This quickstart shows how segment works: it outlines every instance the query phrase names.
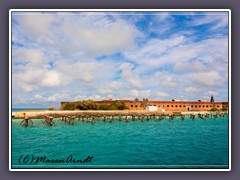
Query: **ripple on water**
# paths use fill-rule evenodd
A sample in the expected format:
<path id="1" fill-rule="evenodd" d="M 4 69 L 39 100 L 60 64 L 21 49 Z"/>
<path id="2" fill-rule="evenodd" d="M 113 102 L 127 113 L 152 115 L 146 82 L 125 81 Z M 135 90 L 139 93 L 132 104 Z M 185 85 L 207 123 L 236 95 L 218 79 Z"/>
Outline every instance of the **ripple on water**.
<path id="1" fill-rule="evenodd" d="M 177 167 L 185 167 L 184 165 L 212 165 L 224 165 L 228 164 L 228 117 L 225 116 L 225 119 L 221 119 L 211 120 L 213 119 L 201 120 L 197 119 L 193 121 L 187 118 L 183 122 L 179 119 L 170 122 L 166 119 L 162 121 L 158 122 L 154 120 L 143 122 L 138 121 L 134 122 L 121 122 L 115 121 L 112 123 L 97 122 L 94 124 L 78 121 L 77 125 L 73 126 L 68 125 L 63 122 L 55 120 L 56 126 L 48 127 L 43 125 L 40 120 L 34 121 L 34 126 L 25 128 L 19 126 L 19 120 L 12 122 L 12 161 L 13 165 L 18 165 L 18 158 L 23 154 L 45 155 L 51 158 L 61 158 L 66 157 L 72 154 L 75 157 L 80 159 L 89 155 L 94 156 L 93 166 L 100 165 L 106 165 L 106 167 L 111 167 L 108 165 L 142 165 L 145 167 L 150 167 L 150 165 L 158 165 L 162 168 Z"/>

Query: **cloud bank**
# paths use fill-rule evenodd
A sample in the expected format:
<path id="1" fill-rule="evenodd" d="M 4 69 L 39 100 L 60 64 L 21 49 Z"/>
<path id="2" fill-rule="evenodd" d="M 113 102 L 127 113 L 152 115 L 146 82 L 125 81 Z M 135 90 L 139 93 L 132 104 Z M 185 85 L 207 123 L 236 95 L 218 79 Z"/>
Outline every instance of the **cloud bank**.
<path id="1" fill-rule="evenodd" d="M 87 99 L 101 100 L 106 99 L 122 99 L 147 98 L 155 100 L 165 100 L 178 99 L 194 101 L 200 99 L 209 100 L 210 96 L 214 94 L 216 101 L 227 101 L 228 97 L 228 15 L 224 13 L 203 13 L 199 14 L 193 13 L 184 14 L 180 12 L 178 14 L 161 12 L 153 13 L 131 13 L 121 12 L 117 13 L 103 12 L 46 13 L 27 13 L 20 12 L 12 14 L 12 91 L 13 107 L 47 107 L 52 106 L 59 107 L 61 101 L 73 101 Z"/>

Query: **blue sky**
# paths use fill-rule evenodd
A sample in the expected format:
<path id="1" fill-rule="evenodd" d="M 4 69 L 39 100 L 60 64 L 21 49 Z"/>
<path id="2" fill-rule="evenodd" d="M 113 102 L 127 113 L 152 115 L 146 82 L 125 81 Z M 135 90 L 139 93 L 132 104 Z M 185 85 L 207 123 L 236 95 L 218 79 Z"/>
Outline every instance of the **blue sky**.
<path id="1" fill-rule="evenodd" d="M 175 99 L 187 101 L 210 100 L 210 96 L 214 95 L 216 101 L 228 101 L 228 14 L 224 12 L 56 12 L 52 13 L 46 12 L 13 12 L 12 17 L 12 96 L 13 107 L 59 107 L 61 101 L 73 101 L 89 99 L 97 100 L 110 99 L 141 99 L 146 98 L 154 100 L 168 100 Z"/>

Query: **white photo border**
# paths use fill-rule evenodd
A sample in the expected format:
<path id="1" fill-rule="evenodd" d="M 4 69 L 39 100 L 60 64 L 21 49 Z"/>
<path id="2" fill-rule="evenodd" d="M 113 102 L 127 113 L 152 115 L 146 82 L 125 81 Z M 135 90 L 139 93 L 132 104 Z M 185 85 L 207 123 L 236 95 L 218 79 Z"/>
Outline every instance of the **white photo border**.
<path id="1" fill-rule="evenodd" d="M 231 10 L 229 9 L 10 9 L 9 12 L 9 171 L 231 171 Z M 55 169 L 48 168 L 50 169 L 20 169 L 12 168 L 12 145 L 11 147 L 12 141 L 12 13 L 15 12 L 228 12 L 228 108 L 228 137 L 229 137 L 228 142 L 228 169 L 147 169 L 107 169 L 92 169 L 94 168 L 88 169 L 83 168 L 81 169 L 65 169 L 63 168 Z"/>

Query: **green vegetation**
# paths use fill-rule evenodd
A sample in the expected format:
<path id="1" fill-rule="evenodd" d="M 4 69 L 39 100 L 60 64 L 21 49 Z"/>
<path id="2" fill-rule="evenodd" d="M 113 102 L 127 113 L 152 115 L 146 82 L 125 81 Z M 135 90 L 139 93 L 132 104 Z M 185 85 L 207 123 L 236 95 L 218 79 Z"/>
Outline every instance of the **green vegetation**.
<path id="1" fill-rule="evenodd" d="M 128 109 L 128 108 L 123 101 L 115 101 L 108 105 L 109 104 L 99 104 L 101 105 L 96 104 L 93 100 L 85 100 L 87 101 L 83 101 L 71 102 L 69 103 L 64 106 L 64 110 L 121 110 Z"/>
<path id="2" fill-rule="evenodd" d="M 211 111 L 227 111 L 229 109 L 225 108 L 217 109 L 218 108 L 214 107 L 209 110 Z"/>
<path id="3" fill-rule="evenodd" d="M 112 102 L 110 106 L 110 110 L 121 110 L 128 109 L 128 108 L 123 101 L 116 101 Z"/>
<path id="4" fill-rule="evenodd" d="M 225 108 L 221 108 L 221 111 L 227 111 L 229 109 Z"/>
<path id="5" fill-rule="evenodd" d="M 209 110 L 211 111 L 217 111 L 219 110 L 215 107 L 214 107 Z"/>
<path id="6" fill-rule="evenodd" d="M 97 110 L 98 108 L 97 104 L 93 101 L 91 100 L 88 100 L 84 101 L 78 101 L 77 104 L 77 109 L 82 110 Z"/>
<path id="7" fill-rule="evenodd" d="M 134 104 L 136 104 L 139 100 L 140 99 L 136 98 L 134 100 Z"/>
<path id="8" fill-rule="evenodd" d="M 110 110 L 110 106 L 106 104 L 103 104 L 99 105 L 99 110 Z"/>
<path id="9" fill-rule="evenodd" d="M 77 109 L 77 102 L 71 102 L 69 103 L 64 106 L 64 110 L 73 110 Z"/>
<path id="10" fill-rule="evenodd" d="M 148 105 L 148 101 L 150 100 L 147 99 L 143 99 L 143 100 L 140 106 L 144 108 L 146 108 Z"/>

